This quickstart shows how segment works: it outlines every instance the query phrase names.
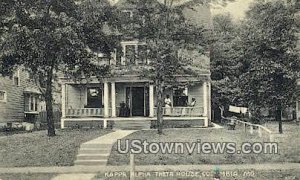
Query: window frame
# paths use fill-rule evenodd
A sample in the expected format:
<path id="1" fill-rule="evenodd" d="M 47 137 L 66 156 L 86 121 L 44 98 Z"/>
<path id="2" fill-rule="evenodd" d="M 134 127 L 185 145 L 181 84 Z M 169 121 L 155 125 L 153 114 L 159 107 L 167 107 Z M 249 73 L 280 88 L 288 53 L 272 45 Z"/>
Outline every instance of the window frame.
<path id="1" fill-rule="evenodd" d="M 0 93 L 3 93 L 3 99 L 0 99 L 0 102 L 4 102 L 5 104 L 7 101 L 7 92 L 3 90 L 0 90 Z"/>
<path id="2" fill-rule="evenodd" d="M 143 42 L 139 42 L 138 40 L 134 40 L 132 41 L 123 41 L 121 42 L 122 50 L 121 65 L 127 65 L 129 64 L 140 65 L 139 61 L 137 61 L 139 54 L 139 48 L 137 47 L 142 46 L 147 46 L 147 43 Z M 127 60 L 126 55 L 126 46 L 134 46 L 135 51 L 134 52 L 134 63 L 131 63 L 131 62 Z M 144 64 L 148 64 L 148 60 L 147 59 L 145 63 L 144 61 Z"/>
<path id="3" fill-rule="evenodd" d="M 28 99 L 28 108 L 29 112 L 38 112 L 38 101 L 39 97 L 37 95 L 33 94 L 29 94 Z"/>
<path id="4" fill-rule="evenodd" d="M 14 87 L 15 86 L 20 86 L 20 81 L 21 83 L 20 78 L 20 70 L 17 70 L 17 72 L 13 74 L 12 79 Z M 17 81 L 14 79 L 17 78 Z"/>
<path id="5" fill-rule="evenodd" d="M 85 108 L 103 108 L 104 104 L 104 100 L 103 102 L 104 96 L 104 88 L 96 86 L 88 86 L 85 90 Z M 89 100 L 89 89 L 98 89 L 98 92 L 101 93 L 101 103 L 100 101 L 101 107 L 90 107 Z"/>
<path id="6" fill-rule="evenodd" d="M 125 13 L 129 13 L 129 16 L 131 20 L 133 17 L 133 10 L 123 10 L 120 12 Z"/>

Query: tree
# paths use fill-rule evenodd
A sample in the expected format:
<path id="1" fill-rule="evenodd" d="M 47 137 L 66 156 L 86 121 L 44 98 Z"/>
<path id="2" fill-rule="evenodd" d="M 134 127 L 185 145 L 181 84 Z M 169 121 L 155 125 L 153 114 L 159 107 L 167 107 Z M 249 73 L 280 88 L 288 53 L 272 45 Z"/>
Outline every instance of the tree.
<path id="1" fill-rule="evenodd" d="M 242 69 L 243 73 L 240 77 L 239 84 L 244 95 L 244 99 L 248 102 L 248 106 L 250 107 L 252 112 L 258 112 L 261 107 L 268 107 L 273 108 L 276 112 L 276 119 L 279 123 L 279 132 L 282 133 L 282 125 L 281 114 L 283 109 L 294 101 L 296 96 L 296 79 L 299 78 L 300 66 L 299 57 L 296 48 L 297 39 L 295 35 L 294 7 L 284 3 L 285 2 L 277 0 L 271 2 L 259 1 L 254 4 L 250 9 L 247 14 L 246 20 L 243 22 L 241 34 L 242 49 L 243 53 Z"/>
<path id="2" fill-rule="evenodd" d="M 239 39 L 240 23 L 234 23 L 230 14 L 221 15 L 217 15 L 213 17 L 213 23 L 214 27 L 213 36 L 213 41 L 211 57 L 211 68 L 212 90 L 212 99 L 213 107 L 221 109 L 221 116 L 228 105 L 233 104 L 243 105 L 241 90 L 239 87 L 237 82 L 241 73 L 240 69 L 241 63 L 239 63 L 241 56 L 240 37 Z"/>
<path id="3" fill-rule="evenodd" d="M 78 5 L 72 0 L 61 1 L 55 0 L 37 0 L 37 1 L 23 0 L 19 1 L 5 1 L 4 4 L 11 9 L 9 16 L 2 18 L 2 22 L 1 29 L 6 29 L 1 35 L 1 40 L 0 70 L 1 74 L 6 75 L 11 74 L 15 67 L 20 66 L 24 67 L 30 74 L 34 75 L 36 82 L 39 86 L 45 98 L 46 104 L 48 131 L 48 136 L 55 136 L 55 131 L 53 117 L 53 110 L 52 105 L 53 99 L 52 95 L 53 89 L 53 83 L 58 73 L 66 73 L 74 77 L 93 75 L 101 76 L 94 72 L 99 72 L 105 74 L 108 70 L 108 66 L 94 66 L 92 60 L 98 59 L 94 52 L 97 45 L 106 45 L 108 40 L 103 33 L 100 33 L 101 28 L 108 12 L 100 9 L 96 12 L 86 11 L 93 5 L 91 0 L 84 1 Z M 92 42 L 90 37 L 95 35 Z M 5 28 L 3 28 L 3 22 L 5 22 Z"/>
<path id="4" fill-rule="evenodd" d="M 150 78 L 155 82 L 157 109 L 157 123 L 158 133 L 162 135 L 163 123 L 163 119 L 164 91 L 167 87 L 176 82 L 176 76 L 184 74 L 192 75 L 198 77 L 203 67 L 200 61 L 198 66 L 193 63 L 194 59 L 188 57 L 188 54 L 194 53 L 200 56 L 210 49 L 210 30 L 198 25 L 193 24 L 187 19 L 186 19 L 182 11 L 184 7 L 192 9 L 199 5 L 203 5 L 208 6 L 208 3 L 213 1 L 194 0 L 179 6 L 175 6 L 176 1 L 172 0 L 164 0 L 162 4 L 152 0 L 131 0 L 130 2 L 135 6 L 139 17 L 130 22 L 126 22 L 128 26 L 125 26 L 125 32 L 127 30 L 131 37 L 137 38 L 141 41 L 146 42 L 149 52 L 147 55 L 150 60 L 149 66 L 144 69 L 142 75 Z M 187 52 L 184 56 L 182 52 Z"/>

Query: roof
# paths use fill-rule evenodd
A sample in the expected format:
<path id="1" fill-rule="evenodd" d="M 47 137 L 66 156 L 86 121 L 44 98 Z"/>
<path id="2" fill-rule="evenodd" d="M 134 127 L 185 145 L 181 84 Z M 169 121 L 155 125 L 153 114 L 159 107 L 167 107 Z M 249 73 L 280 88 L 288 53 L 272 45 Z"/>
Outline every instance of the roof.
<path id="1" fill-rule="evenodd" d="M 39 91 L 41 90 L 35 89 L 37 88 L 26 87 L 23 92 L 26 94 L 43 94 Z"/>

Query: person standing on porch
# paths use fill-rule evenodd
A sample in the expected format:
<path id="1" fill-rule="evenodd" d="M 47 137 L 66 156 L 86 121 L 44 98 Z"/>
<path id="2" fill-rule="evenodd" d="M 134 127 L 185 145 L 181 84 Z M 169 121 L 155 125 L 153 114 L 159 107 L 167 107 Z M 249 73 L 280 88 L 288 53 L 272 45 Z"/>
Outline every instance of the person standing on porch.
<path id="1" fill-rule="evenodd" d="M 193 113 L 194 108 L 192 107 L 195 107 L 196 103 L 196 99 L 194 98 L 192 98 L 192 100 L 190 104 L 188 105 L 193 108 L 190 108 L 189 115 L 191 116 Z"/>
<path id="2" fill-rule="evenodd" d="M 172 101 L 171 100 L 169 95 L 167 95 L 164 101 L 165 103 L 165 114 L 164 115 L 170 116 L 171 114 Z"/>

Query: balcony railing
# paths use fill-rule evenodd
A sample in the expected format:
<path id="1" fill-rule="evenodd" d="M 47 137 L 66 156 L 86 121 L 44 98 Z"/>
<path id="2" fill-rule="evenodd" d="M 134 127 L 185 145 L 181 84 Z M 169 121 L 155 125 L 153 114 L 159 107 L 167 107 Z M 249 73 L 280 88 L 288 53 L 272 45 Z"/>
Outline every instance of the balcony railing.
<path id="1" fill-rule="evenodd" d="M 104 113 L 103 112 L 103 108 L 80 108 L 76 109 L 67 109 L 66 116 L 69 117 L 103 117 Z"/>
<path id="2" fill-rule="evenodd" d="M 204 116 L 204 108 L 202 107 L 174 107 L 166 108 L 168 107 L 163 107 L 163 115 L 166 116 L 176 117 L 179 116 L 186 116 L 190 117 L 197 116 Z M 157 108 L 154 108 L 154 114 L 156 117 L 157 109 Z"/>

